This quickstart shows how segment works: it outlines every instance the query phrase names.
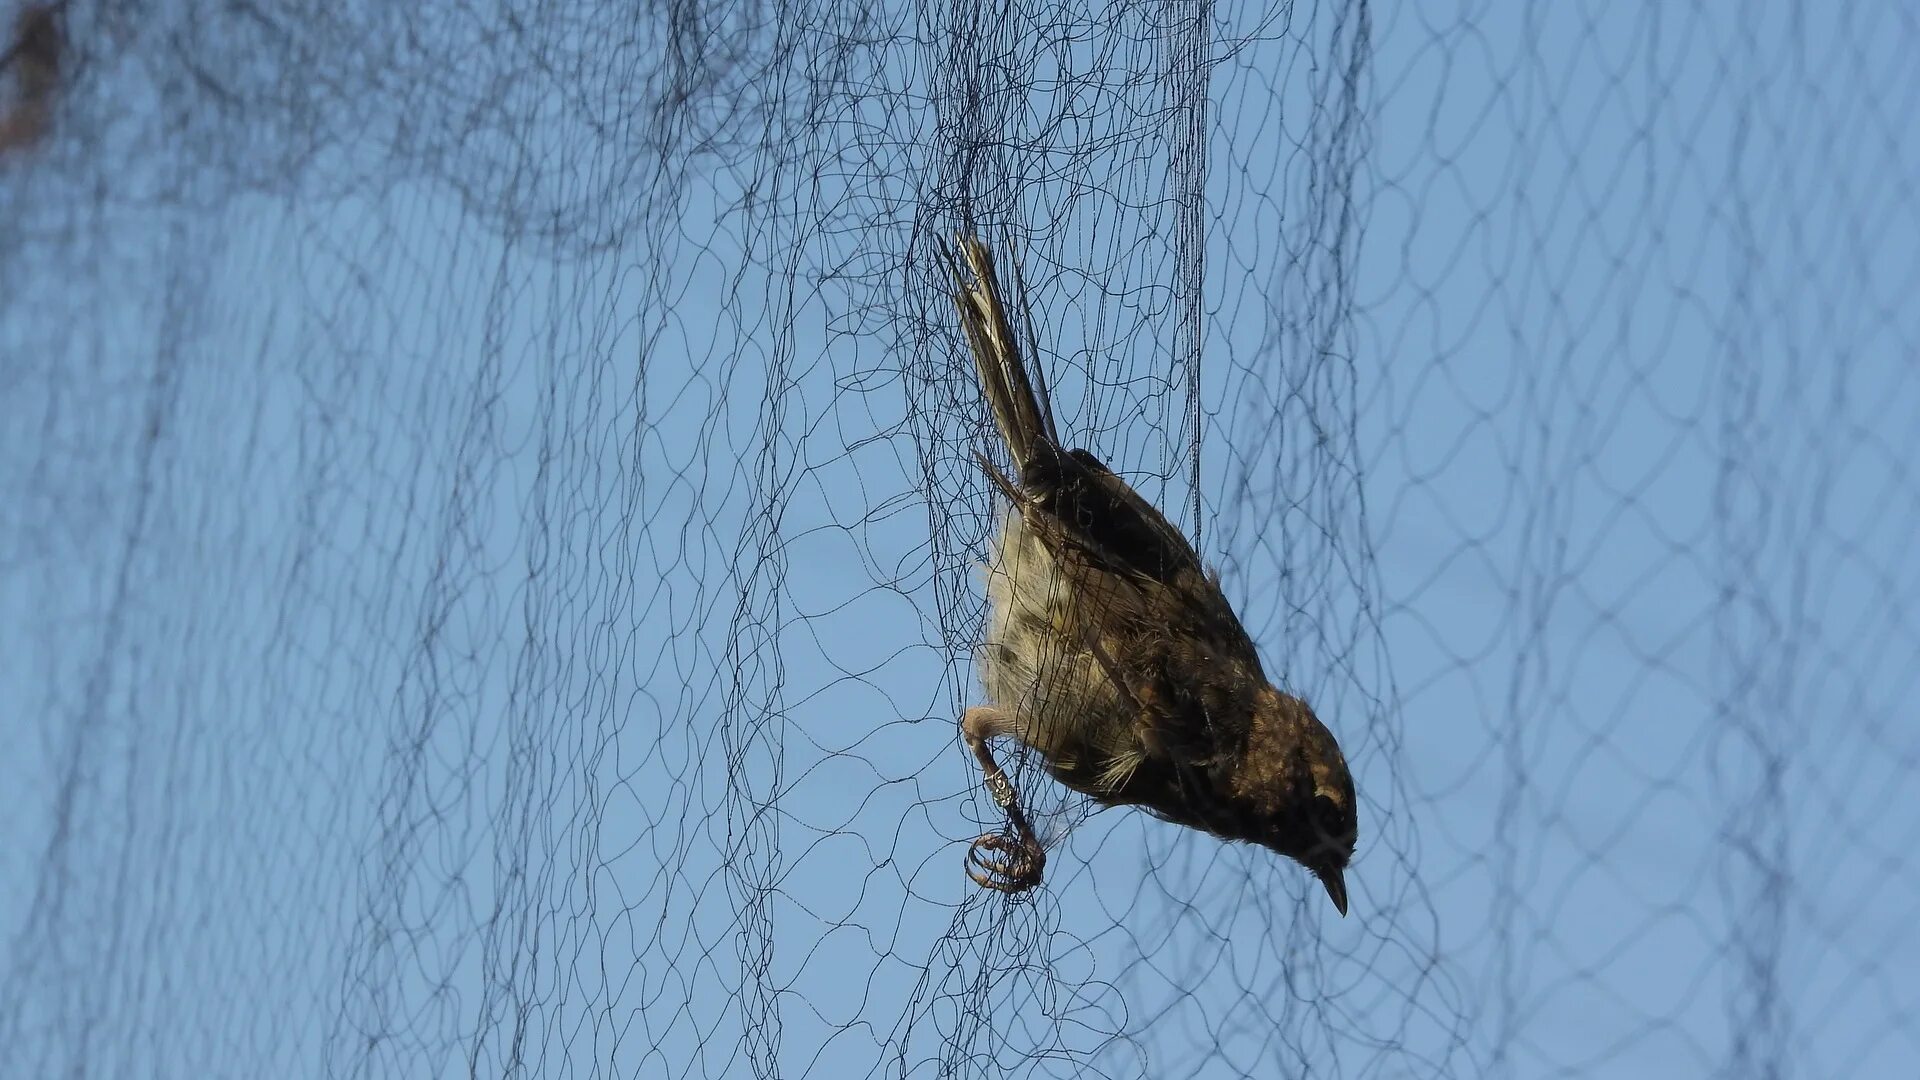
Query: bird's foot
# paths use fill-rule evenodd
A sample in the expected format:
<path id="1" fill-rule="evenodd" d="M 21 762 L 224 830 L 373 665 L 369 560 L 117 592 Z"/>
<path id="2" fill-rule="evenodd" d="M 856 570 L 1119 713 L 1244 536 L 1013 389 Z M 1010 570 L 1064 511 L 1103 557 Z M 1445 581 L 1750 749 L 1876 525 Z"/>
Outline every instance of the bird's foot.
<path id="1" fill-rule="evenodd" d="M 967 871 L 972 880 L 983 887 L 1007 893 L 1023 892 L 1040 884 L 1045 860 L 1044 850 L 1036 839 L 1029 834 L 1010 836 L 1004 833 L 989 833 L 976 838 L 970 846 L 967 858 Z"/>

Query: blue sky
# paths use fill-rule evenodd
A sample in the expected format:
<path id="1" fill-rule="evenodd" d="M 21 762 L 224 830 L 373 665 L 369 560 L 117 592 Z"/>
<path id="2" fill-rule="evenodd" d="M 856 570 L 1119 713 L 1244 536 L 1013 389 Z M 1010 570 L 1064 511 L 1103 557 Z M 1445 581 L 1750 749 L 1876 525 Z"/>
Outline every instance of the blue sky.
<path id="1" fill-rule="evenodd" d="M 1013 904 L 974 891 L 960 870 L 965 841 L 994 820 L 954 734 L 980 602 L 972 571 L 993 504 L 967 453 L 983 429 L 962 360 L 898 321 L 928 297 L 910 197 L 937 169 L 931 110 L 876 95 L 829 114 L 774 198 L 738 169 L 670 178 L 624 172 L 598 98 L 525 93 L 501 130 L 540 131 L 538 147 L 476 136 L 438 168 L 482 180 L 460 194 L 434 175 L 167 210 L 109 201 L 64 242 L 53 232 L 0 320 L 9 367 L 0 475 L 18 512 L 0 531 L 0 714 L 28 718 L 0 776 L 0 1032 L 36 1073 L 493 1075 L 515 1060 L 536 1075 L 1034 1075 L 1897 1076 L 1916 1048 L 1912 765 L 1916 485 L 1915 150 L 1899 124 L 1919 91 L 1897 5 L 1729 15 L 1651 4 L 1506 13 L 1475 4 L 1375 12 L 1348 325 L 1328 339 L 1325 163 L 1330 37 L 1355 31 L 1332 11 L 1299 11 L 1215 66 L 1206 207 L 1204 538 L 1276 675 L 1311 697 L 1350 751 L 1367 804 L 1350 920 L 1335 919 L 1298 869 L 1121 811 L 1098 814 L 1026 771 L 1054 847 L 1045 891 Z M 1032 296 L 1066 424 L 1170 506 L 1186 505 L 1164 170 L 1152 118 L 1122 121 L 1156 89 L 1067 81 L 1021 99 L 1006 120 L 1034 149 L 995 160 L 1032 180 L 1008 205 L 1034 230 Z M 931 56 L 902 38 L 856 58 L 877 86 L 920 87 Z M 1044 48 L 1016 20 L 1008 54 L 1101 72 L 1101 33 Z M 505 205 L 613 245 L 584 252 L 498 233 Z M 492 78 L 494 60 L 451 75 L 450 100 Z M 785 206 L 817 227 L 789 252 Z M 55 221 L 51 185 L 19 202 Z M 870 159 L 838 150 L 871 127 Z M 350 152 L 312 167 L 355 176 Z"/>

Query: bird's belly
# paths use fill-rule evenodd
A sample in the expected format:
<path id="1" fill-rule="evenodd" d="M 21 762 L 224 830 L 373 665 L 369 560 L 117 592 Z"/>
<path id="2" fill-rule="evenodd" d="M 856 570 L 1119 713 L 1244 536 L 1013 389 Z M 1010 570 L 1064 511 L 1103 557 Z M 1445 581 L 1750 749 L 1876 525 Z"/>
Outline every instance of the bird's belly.
<path id="1" fill-rule="evenodd" d="M 981 678 L 990 701 L 1013 714 L 1017 737 L 1049 757 L 1057 776 L 1082 789 L 1098 784 L 1074 782 L 1073 774 L 1099 775 L 1132 750 L 1135 742 L 1133 713 L 1090 646 L 1102 613 L 1091 609 L 1104 600 L 1115 603 L 1115 598 L 1089 595 L 1089 588 L 1057 563 L 1045 547 L 1024 527 L 1018 513 L 1010 513 L 988 569 L 990 623 L 979 659 Z"/>

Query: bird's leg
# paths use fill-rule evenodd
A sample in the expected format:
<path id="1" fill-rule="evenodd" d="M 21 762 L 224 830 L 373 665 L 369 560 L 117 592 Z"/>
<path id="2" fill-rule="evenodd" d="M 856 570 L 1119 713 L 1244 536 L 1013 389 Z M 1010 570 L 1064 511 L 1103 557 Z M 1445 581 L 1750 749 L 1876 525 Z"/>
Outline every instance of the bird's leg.
<path id="1" fill-rule="evenodd" d="M 1039 884 L 1044 864 L 1044 851 L 1021 806 L 1017 792 L 987 746 L 987 739 L 1015 731 L 1012 719 L 1003 709 L 987 705 L 968 708 L 961 721 L 962 735 L 980 763 L 987 788 L 995 803 L 1006 813 L 1013 835 L 991 833 L 975 838 L 968 852 L 968 874 L 978 885 L 1006 892 L 1020 892 Z"/>

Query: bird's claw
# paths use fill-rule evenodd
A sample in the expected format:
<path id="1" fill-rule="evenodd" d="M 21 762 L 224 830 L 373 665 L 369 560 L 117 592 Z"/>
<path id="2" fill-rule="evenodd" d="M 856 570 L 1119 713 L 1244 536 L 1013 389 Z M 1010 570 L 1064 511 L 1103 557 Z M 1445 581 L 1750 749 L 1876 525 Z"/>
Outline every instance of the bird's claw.
<path id="1" fill-rule="evenodd" d="M 1040 884 L 1045 860 L 1044 849 L 1031 837 L 1010 836 L 1003 833 L 989 833 L 976 838 L 970 846 L 967 858 L 967 874 L 980 886 L 1008 893 L 1023 892 Z M 987 852 L 1006 853 L 1004 856 Z"/>

